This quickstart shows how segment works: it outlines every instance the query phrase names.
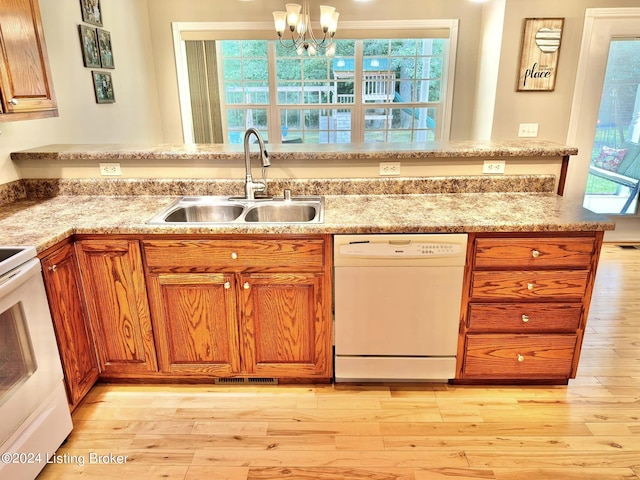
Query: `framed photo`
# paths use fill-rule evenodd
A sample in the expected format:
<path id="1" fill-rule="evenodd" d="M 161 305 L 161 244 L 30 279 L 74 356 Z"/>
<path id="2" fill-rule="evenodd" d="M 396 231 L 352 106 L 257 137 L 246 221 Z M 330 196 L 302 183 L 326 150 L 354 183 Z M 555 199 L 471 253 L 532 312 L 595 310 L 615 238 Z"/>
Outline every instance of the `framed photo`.
<path id="1" fill-rule="evenodd" d="M 103 26 L 101 6 L 100 0 L 80 0 L 81 9 L 82 13 L 82 18 L 83 22 L 89 23 L 98 26 Z"/>
<path id="2" fill-rule="evenodd" d="M 95 93 L 96 103 L 100 104 L 109 103 L 114 103 L 115 99 L 112 78 L 109 72 L 92 71 L 93 80 Z"/>
<path id="3" fill-rule="evenodd" d="M 564 22 L 564 18 L 527 18 L 524 22 L 524 28 L 522 38 L 522 45 L 518 75 L 517 91 L 553 91 L 555 87 L 557 68 Z"/>
<path id="4" fill-rule="evenodd" d="M 79 32 L 84 65 L 86 67 L 101 67 L 100 55 L 98 45 L 96 29 L 94 28 L 83 25 L 79 25 Z"/>
<path id="5" fill-rule="evenodd" d="M 110 33 L 108 31 L 97 28 L 99 29 L 96 29 L 97 33 L 97 37 L 100 59 L 101 64 L 102 68 L 107 68 L 111 69 L 115 68 L 112 50 Z"/>

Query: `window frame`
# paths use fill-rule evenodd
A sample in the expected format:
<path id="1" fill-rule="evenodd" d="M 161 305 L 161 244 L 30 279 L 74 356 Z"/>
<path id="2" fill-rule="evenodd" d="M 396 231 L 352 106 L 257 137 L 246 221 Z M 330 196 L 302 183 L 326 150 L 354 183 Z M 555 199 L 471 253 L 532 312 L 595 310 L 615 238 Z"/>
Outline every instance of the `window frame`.
<path id="1" fill-rule="evenodd" d="M 184 144 L 195 144 L 194 139 L 185 43 L 184 39 L 185 35 L 204 40 L 239 40 L 238 32 L 242 32 L 242 39 L 253 40 L 277 40 L 271 22 L 172 22 L 172 29 L 183 137 Z M 450 139 L 453 102 L 453 93 L 458 35 L 458 19 L 428 19 L 422 20 L 367 21 L 340 22 L 339 32 L 347 39 L 382 38 L 413 38 L 416 32 L 433 31 L 445 29 L 449 31 L 449 51 L 444 60 L 443 70 L 446 74 L 446 81 L 442 87 L 442 94 L 445 99 L 442 103 L 440 136 L 435 141 Z M 267 107 L 270 136 L 276 134 L 281 120 L 272 117 L 277 106 Z M 360 124 L 360 119 L 356 118 L 351 130 L 364 129 Z M 356 86 L 359 75 L 361 80 L 362 72 L 356 72 Z M 270 88 L 275 88 L 275 83 L 270 79 Z"/>

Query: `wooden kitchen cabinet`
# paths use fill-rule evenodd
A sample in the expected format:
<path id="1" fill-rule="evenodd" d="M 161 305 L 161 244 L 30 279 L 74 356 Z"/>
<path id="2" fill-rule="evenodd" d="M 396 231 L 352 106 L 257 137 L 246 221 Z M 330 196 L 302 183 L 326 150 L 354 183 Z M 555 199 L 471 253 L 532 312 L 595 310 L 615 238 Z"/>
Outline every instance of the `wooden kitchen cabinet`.
<path id="1" fill-rule="evenodd" d="M 139 375 L 158 371 L 156 354 L 139 243 L 137 240 L 119 239 L 84 239 L 76 243 L 77 251 L 87 302 L 89 314 L 92 324 L 101 372 L 101 378 L 134 378 Z"/>
<path id="2" fill-rule="evenodd" d="M 57 116 L 58 112 L 45 42 L 38 0 L 0 0 L 0 121 L 21 120 Z"/>
<path id="3" fill-rule="evenodd" d="M 271 236 L 244 236 L 240 239 L 220 237 L 200 240 L 184 239 L 149 239 L 143 241 L 150 297 L 161 371 L 169 374 L 204 377 L 209 376 L 257 378 L 268 377 L 291 381 L 299 379 L 330 380 L 331 374 L 331 242 L 328 236 L 275 237 Z"/>
<path id="4" fill-rule="evenodd" d="M 238 333 L 235 280 L 233 274 L 189 273 L 160 273 L 149 276 L 148 286 L 157 341 L 157 349 L 160 371 L 177 375 L 230 376 L 238 374 L 241 370 Z"/>
<path id="5" fill-rule="evenodd" d="M 325 304 L 324 274 L 308 273 L 275 273 L 271 274 L 246 274 L 240 276 L 241 296 L 240 324 L 242 335 L 241 351 L 245 369 L 248 374 L 264 377 L 279 377 L 310 378 L 324 374 L 330 377 L 330 356 L 331 324 L 327 322 Z"/>
<path id="6" fill-rule="evenodd" d="M 456 383 L 502 383 L 523 382 L 565 383 L 571 378 L 575 378 L 602 239 L 602 232 L 509 235 L 505 234 L 470 234 L 459 342 Z"/>
<path id="7" fill-rule="evenodd" d="M 70 407 L 72 411 L 89 391 L 98 378 L 99 371 L 93 337 L 90 326 L 74 245 L 70 242 L 46 252 L 41 260 L 45 285 L 62 364 L 66 389 Z"/>

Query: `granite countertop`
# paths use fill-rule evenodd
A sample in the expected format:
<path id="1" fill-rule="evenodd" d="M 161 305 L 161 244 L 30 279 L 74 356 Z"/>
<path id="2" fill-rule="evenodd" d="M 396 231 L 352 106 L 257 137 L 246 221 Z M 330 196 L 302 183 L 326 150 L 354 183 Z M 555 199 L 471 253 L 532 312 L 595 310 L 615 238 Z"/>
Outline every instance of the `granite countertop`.
<path id="1" fill-rule="evenodd" d="M 410 159 L 429 158 L 558 157 L 574 155 L 578 152 L 577 148 L 553 142 L 532 139 L 513 141 L 443 141 L 407 143 L 390 143 L 336 144 L 321 145 L 299 144 L 269 144 L 268 149 L 272 160 L 312 160 L 341 159 L 345 160 L 362 159 Z M 243 145 L 202 144 L 196 145 L 174 144 L 144 145 L 94 144 L 54 144 L 11 153 L 11 159 L 16 160 L 130 160 L 149 159 L 160 160 L 199 159 L 244 159 Z"/>
<path id="2" fill-rule="evenodd" d="M 61 195 L 50 198 L 32 198 L 19 200 L 0 207 L 0 245 L 34 245 L 40 252 L 73 234 L 284 234 L 401 233 L 510 232 L 602 231 L 614 229 L 614 224 L 608 218 L 591 212 L 553 193 L 507 192 L 484 192 L 480 193 L 446 193 L 379 195 L 325 195 L 325 220 L 323 224 L 230 224 L 187 226 L 147 225 L 147 220 L 177 199 L 175 195 Z"/>

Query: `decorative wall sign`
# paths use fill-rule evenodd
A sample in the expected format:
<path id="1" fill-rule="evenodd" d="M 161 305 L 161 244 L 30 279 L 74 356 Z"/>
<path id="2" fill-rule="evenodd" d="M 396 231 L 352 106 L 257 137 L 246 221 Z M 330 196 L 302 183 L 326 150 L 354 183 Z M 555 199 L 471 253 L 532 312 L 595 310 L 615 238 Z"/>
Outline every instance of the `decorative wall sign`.
<path id="1" fill-rule="evenodd" d="M 99 50 L 101 64 L 102 68 L 107 68 L 111 69 L 115 68 L 112 50 L 110 33 L 108 31 L 100 29 L 96 29 L 97 33 L 98 46 Z"/>
<path id="2" fill-rule="evenodd" d="M 564 18 L 549 18 L 545 19 L 533 18 L 525 18 L 522 40 L 522 47 L 519 66 L 517 91 L 553 91 L 555 87 L 558 61 L 563 28 Z"/>
<path id="3" fill-rule="evenodd" d="M 107 72 L 92 71 L 96 102 L 100 104 L 107 103 L 114 103 L 115 99 L 111 73 Z"/>
<path id="4" fill-rule="evenodd" d="M 81 44 L 84 67 L 101 67 L 100 55 L 98 45 L 96 29 L 94 28 L 83 25 L 78 25 Z"/>
<path id="5" fill-rule="evenodd" d="M 99 26 L 103 26 L 102 13 L 100 0 L 80 0 L 80 2 L 82 13 L 82 18 L 84 22 Z"/>

